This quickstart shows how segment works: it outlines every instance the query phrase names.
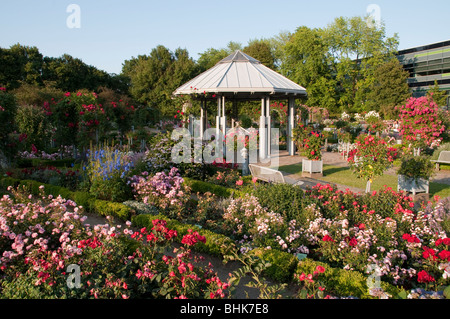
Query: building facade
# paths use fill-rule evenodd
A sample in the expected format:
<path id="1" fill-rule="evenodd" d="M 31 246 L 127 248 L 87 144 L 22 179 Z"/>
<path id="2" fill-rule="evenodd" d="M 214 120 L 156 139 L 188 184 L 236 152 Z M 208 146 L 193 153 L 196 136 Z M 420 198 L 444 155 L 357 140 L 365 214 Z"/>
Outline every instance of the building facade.
<path id="1" fill-rule="evenodd" d="M 403 64 L 405 70 L 409 72 L 410 76 L 408 80 L 408 83 L 414 97 L 419 97 L 424 95 L 435 85 L 435 81 L 437 81 L 441 91 L 446 91 L 447 95 L 450 93 L 450 40 L 446 41 L 399 51 L 398 56 L 399 61 Z M 450 104 L 450 97 L 447 97 L 447 109 Z"/>

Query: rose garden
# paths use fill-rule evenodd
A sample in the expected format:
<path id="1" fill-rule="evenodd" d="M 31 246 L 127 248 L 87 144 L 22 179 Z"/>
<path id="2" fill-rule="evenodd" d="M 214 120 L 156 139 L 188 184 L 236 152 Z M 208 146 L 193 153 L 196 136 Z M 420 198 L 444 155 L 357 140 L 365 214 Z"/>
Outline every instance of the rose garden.
<path id="1" fill-rule="evenodd" d="M 145 121 L 146 109 L 121 100 L 104 102 L 97 94 L 86 91 L 65 93 L 62 97 L 51 98 L 37 106 L 19 105 L 14 94 L 1 87 L 0 94 L 0 194 L 0 296 L 7 298 L 232 298 L 241 280 L 248 277 L 259 298 L 340 299 L 391 299 L 450 298 L 450 185 L 432 181 L 437 171 L 433 162 L 442 151 L 450 150 L 448 113 L 439 109 L 431 96 L 409 99 L 399 109 L 399 129 L 394 131 L 393 121 L 385 121 L 377 112 L 346 114 L 331 119 L 316 109 L 297 106 L 300 113 L 293 134 L 297 151 L 296 158 L 319 161 L 333 152 L 346 161 L 346 166 L 336 169 L 323 164 L 323 172 L 315 186 L 307 187 L 263 182 L 254 176 L 243 174 L 239 166 L 218 157 L 212 164 L 199 161 L 176 163 L 172 160 L 172 150 L 178 141 L 171 139 L 172 131 L 187 125 L 185 113 L 169 120 Z M 425 179 L 430 187 L 426 193 L 412 195 L 410 190 L 397 188 L 397 176 Z M 221 278 L 215 269 L 222 265 L 200 263 L 203 257 L 213 256 L 227 262 L 237 262 L 240 268 Z M 302 162 L 296 165 L 282 166 L 278 170 L 300 176 Z M 336 178 L 342 184 L 365 189 L 359 193 L 336 187 Z M 281 124 L 287 119 L 284 104 L 273 104 L 279 111 Z M 104 217 L 104 223 L 90 224 L 86 216 Z M 441 164 L 439 173 L 449 173 L 449 165 Z M 257 110 L 247 117 L 256 119 Z"/>

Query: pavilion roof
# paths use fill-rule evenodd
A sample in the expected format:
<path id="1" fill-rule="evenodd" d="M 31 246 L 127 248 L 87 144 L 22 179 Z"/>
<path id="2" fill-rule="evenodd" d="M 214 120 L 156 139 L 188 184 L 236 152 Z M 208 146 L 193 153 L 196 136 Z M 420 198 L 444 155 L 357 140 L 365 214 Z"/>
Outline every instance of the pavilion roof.
<path id="1" fill-rule="evenodd" d="M 306 95 L 306 89 L 269 68 L 264 65 L 259 61 L 248 55 L 238 50 L 233 53 L 219 62 L 213 67 L 187 82 L 178 88 L 173 95 L 188 95 L 196 93 L 209 93 L 223 95 L 235 95 L 249 98 L 264 95 L 278 97 L 293 95 L 303 96 Z"/>

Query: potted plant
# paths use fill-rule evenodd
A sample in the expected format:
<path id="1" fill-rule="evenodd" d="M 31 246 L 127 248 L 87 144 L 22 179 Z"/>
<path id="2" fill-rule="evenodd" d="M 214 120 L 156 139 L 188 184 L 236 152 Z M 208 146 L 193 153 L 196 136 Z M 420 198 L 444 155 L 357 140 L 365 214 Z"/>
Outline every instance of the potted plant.
<path id="1" fill-rule="evenodd" d="M 312 177 L 314 173 L 314 175 L 319 177 L 323 175 L 323 168 L 322 151 L 321 149 L 324 143 L 324 138 L 322 134 L 317 132 L 312 131 L 308 135 L 303 142 L 303 153 L 306 158 L 302 160 L 302 175 L 307 175 L 308 177 Z"/>
<path id="2" fill-rule="evenodd" d="M 412 156 L 410 155 L 403 158 L 400 167 L 398 171 L 398 191 L 402 190 L 413 194 L 414 195 L 417 193 L 429 193 L 429 180 L 434 172 L 434 166 L 429 157 L 424 155 L 420 156 Z"/>

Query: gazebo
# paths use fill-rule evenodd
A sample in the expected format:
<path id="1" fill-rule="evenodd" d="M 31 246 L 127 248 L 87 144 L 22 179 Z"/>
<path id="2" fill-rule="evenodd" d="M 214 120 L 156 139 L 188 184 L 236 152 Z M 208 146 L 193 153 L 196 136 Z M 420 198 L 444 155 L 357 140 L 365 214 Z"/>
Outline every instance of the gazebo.
<path id="1" fill-rule="evenodd" d="M 270 148 L 271 125 L 270 106 L 271 100 L 288 100 L 287 150 L 292 157 L 295 153 L 295 148 L 292 136 L 292 131 L 295 126 L 295 99 L 306 96 L 306 89 L 265 66 L 261 62 L 238 50 L 219 62 L 213 67 L 194 78 L 178 88 L 173 95 L 190 95 L 201 101 L 200 128 L 201 134 L 203 134 L 206 121 L 205 109 L 207 100 L 217 100 L 216 130 L 226 135 L 227 129 L 225 107 L 225 102 L 232 102 L 234 110 L 237 106 L 237 101 L 254 100 L 261 100 L 261 114 L 259 123 L 259 155 L 261 159 L 271 158 Z"/>

